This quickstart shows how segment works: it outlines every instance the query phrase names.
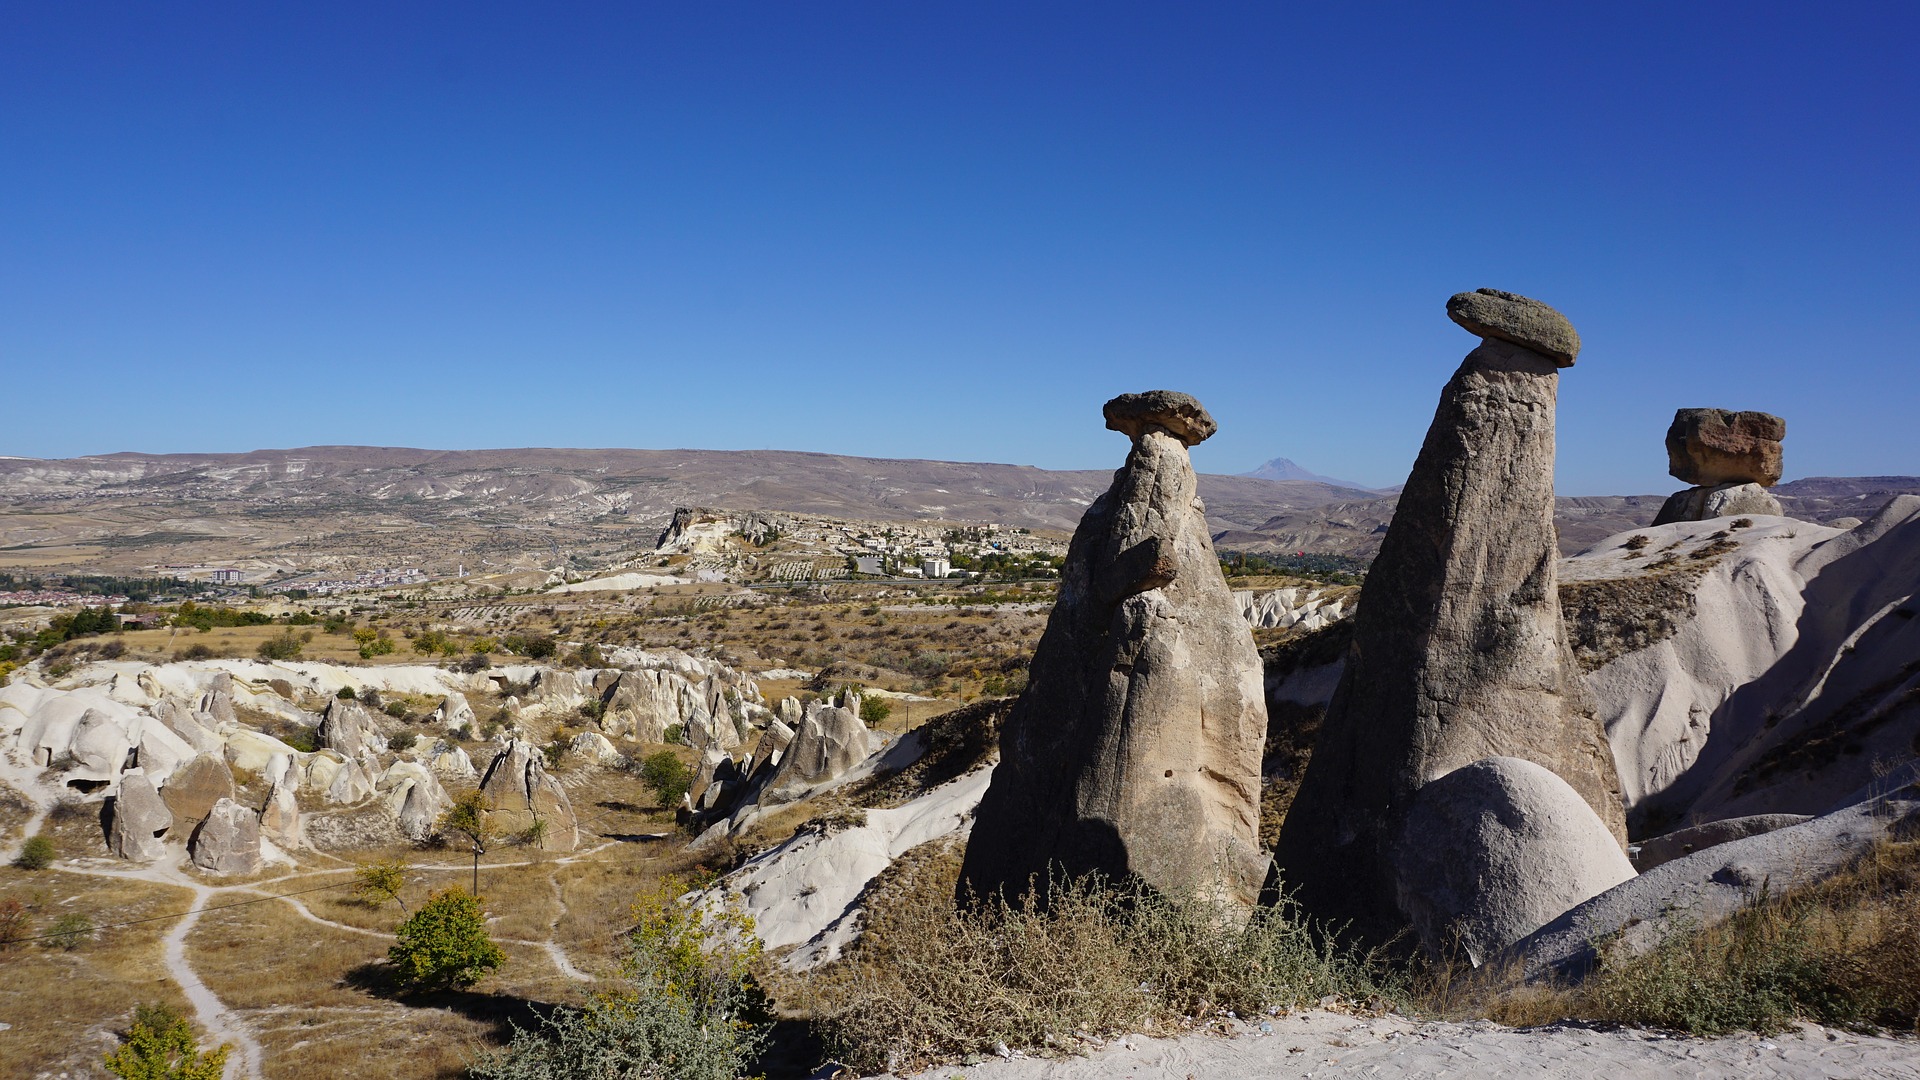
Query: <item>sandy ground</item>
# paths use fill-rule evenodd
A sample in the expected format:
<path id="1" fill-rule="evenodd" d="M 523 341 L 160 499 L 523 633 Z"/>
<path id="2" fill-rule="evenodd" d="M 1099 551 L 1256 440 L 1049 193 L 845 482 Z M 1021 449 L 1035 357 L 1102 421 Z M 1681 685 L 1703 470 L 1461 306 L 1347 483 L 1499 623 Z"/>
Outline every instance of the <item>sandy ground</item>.
<path id="1" fill-rule="evenodd" d="M 1869 1037 L 1807 1025 L 1782 1035 L 1689 1039 L 1640 1030 L 1594 1028 L 1573 1024 L 1518 1030 L 1482 1021 L 1459 1023 L 1422 1022 L 1395 1015 L 1364 1017 L 1314 1010 L 1269 1019 L 1267 1033 L 1254 1024 L 1241 1024 L 1233 1037 L 1197 1033 L 1174 1039 L 1134 1037 L 1113 1041 L 1086 1057 L 1051 1059 L 1013 1057 L 919 1073 L 911 1080 L 1081 1080 L 1098 1077 L 1170 1078 L 1174 1080 L 1243 1080 L 1310 1077 L 1511 1078 L 1518 1080 L 1639 1080 L 1643 1078 L 1850 1078 L 1920 1078 L 1920 1040 Z"/>

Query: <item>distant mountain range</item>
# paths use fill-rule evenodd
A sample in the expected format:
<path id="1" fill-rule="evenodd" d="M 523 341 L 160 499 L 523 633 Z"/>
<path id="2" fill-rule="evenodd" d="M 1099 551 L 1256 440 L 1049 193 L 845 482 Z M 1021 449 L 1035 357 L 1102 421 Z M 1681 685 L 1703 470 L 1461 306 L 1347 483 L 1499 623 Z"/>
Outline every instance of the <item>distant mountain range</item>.
<path id="1" fill-rule="evenodd" d="M 1288 458 L 1280 457 L 1271 460 L 1255 469 L 1238 475 L 1248 477 L 1276 481 L 1307 481 L 1365 492 L 1389 489 L 1376 489 L 1354 482 L 1330 477 L 1311 472 Z"/>
<path id="2" fill-rule="evenodd" d="M 0 459 L 0 564 L 49 565 L 88 560 L 103 567 L 232 557 L 237 547 L 259 555 L 371 545 L 400 550 L 431 543 L 451 554 L 531 545 L 546 553 L 559 546 L 625 548 L 658 533 L 679 506 L 780 511 L 859 519 L 984 522 L 1068 531 L 1111 482 L 1110 470 L 1059 471 L 1004 464 L 861 458 L 807 452 L 540 448 L 460 451 L 332 446 L 230 454 L 113 454 L 64 460 Z M 1201 475 L 1198 483 L 1219 548 L 1230 550 L 1373 554 L 1396 506 L 1397 495 L 1318 476 L 1282 458 L 1246 476 Z M 1869 516 L 1896 493 L 1920 493 L 1920 477 L 1806 478 L 1774 489 L 1790 514 L 1813 520 Z M 1604 536 L 1648 524 L 1666 496 L 1651 494 L 1559 499 L 1562 550 L 1578 551 Z"/>

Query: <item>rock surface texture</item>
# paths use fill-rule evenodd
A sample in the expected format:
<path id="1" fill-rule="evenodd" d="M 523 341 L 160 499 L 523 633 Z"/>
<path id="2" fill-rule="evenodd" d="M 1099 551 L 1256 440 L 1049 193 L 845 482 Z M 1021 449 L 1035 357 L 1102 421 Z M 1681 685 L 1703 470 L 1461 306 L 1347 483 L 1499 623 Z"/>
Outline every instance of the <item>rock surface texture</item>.
<path id="1" fill-rule="evenodd" d="M 1605 824 L 1565 781 L 1540 765 L 1514 758 L 1496 757 L 1473 763 L 1423 786 L 1414 798 L 1394 861 L 1399 902 L 1429 954 L 1441 958 L 1457 950 L 1476 966 L 1497 951 L 1525 937 L 1570 908 L 1634 876 L 1634 868 Z"/>
<path id="2" fill-rule="evenodd" d="M 1783 418 L 1758 411 L 1736 411 L 1706 408 L 1678 409 L 1666 437 L 1670 474 L 1681 481 L 1697 486 L 1753 483 L 1767 488 L 1779 482 L 1783 470 L 1782 445 L 1786 430 Z"/>
<path id="3" fill-rule="evenodd" d="M 1703 408 L 1678 409 L 1665 439 L 1670 475 L 1694 486 L 1670 496 L 1654 520 L 1655 525 L 1741 515 L 1783 515 L 1780 503 L 1764 489 L 1778 483 L 1783 469 L 1782 444 L 1786 427 L 1784 419 L 1767 413 Z"/>
<path id="4" fill-rule="evenodd" d="M 1455 322 L 1477 336 L 1515 344 L 1549 359 L 1558 367 L 1568 367 L 1574 364 L 1581 346 L 1579 336 L 1569 321 L 1557 310 L 1536 300 L 1499 290 L 1481 289 L 1454 295 L 1447 303 L 1447 314 Z"/>
<path id="5" fill-rule="evenodd" d="M 189 854 L 194 865 L 209 872 L 225 874 L 245 874 L 258 870 L 261 860 L 259 819 L 252 810 L 229 798 L 223 798 L 212 807 L 207 817 L 194 832 L 189 843 Z"/>
<path id="6" fill-rule="evenodd" d="M 1624 819 L 1612 755 L 1574 669 L 1557 596 L 1553 487 L 1558 360 L 1498 337 L 1489 337 L 1467 356 L 1446 387 L 1382 548 L 1365 582 L 1345 667 L 1276 851 L 1280 881 L 1314 916 L 1349 923 L 1360 937 L 1385 941 L 1407 924 L 1396 902 L 1391 852 L 1417 790 L 1429 780 L 1486 757 L 1516 757 L 1543 766 L 1569 783 L 1624 847 Z"/>
<path id="7" fill-rule="evenodd" d="M 578 843 L 577 821 L 564 789 L 545 769 L 540 752 L 528 743 L 516 740 L 498 754 L 486 772 L 479 789 L 493 808 L 488 817 L 498 831 L 509 835 L 524 833 L 537 821 L 546 823 L 536 845 L 543 851 L 572 851 Z"/>
<path id="8" fill-rule="evenodd" d="M 1260 759 L 1266 723 L 1261 664 L 1248 627 L 1218 568 L 1187 448 L 1212 434 L 1216 425 L 1197 401 L 1184 394 L 1158 391 L 1119 397 L 1105 405 L 1107 426 L 1134 439 L 1127 462 L 1081 520 L 1070 545 L 1057 601 L 1031 665 L 1029 686 L 1012 709 L 1001 736 L 1001 760 L 981 804 L 965 855 L 961 888 L 973 896 L 1026 894 L 1030 880 L 1059 872 L 1138 878 L 1153 887 L 1176 893 L 1222 885 L 1229 900 L 1249 907 L 1257 897 L 1266 862 L 1257 837 Z"/>
<path id="9" fill-rule="evenodd" d="M 176 835 L 187 834 L 209 815 L 213 806 L 223 799 L 231 799 L 235 794 L 231 770 L 219 755 L 202 753 L 175 771 L 159 793 L 172 814 Z"/>
<path id="10" fill-rule="evenodd" d="M 165 836 L 173 826 L 173 816 L 148 777 L 142 773 L 128 772 L 121 777 L 119 792 L 114 802 L 109 833 L 109 848 L 120 858 L 138 861 L 150 861 L 158 858 L 165 853 Z"/>

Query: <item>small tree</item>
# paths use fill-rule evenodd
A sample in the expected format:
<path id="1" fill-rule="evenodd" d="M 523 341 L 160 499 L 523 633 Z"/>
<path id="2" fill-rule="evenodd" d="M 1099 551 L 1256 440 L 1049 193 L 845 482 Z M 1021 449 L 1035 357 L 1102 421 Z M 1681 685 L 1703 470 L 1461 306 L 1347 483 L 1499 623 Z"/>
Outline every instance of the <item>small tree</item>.
<path id="1" fill-rule="evenodd" d="M 70 913 L 62 916 L 53 923 L 47 939 L 49 947 L 72 951 L 93 940 L 96 933 L 96 928 L 88 916 L 78 913 Z"/>
<path id="2" fill-rule="evenodd" d="M 230 1048 L 226 1045 L 204 1052 L 198 1050 L 196 1037 L 188 1021 L 168 1005 L 138 1005 L 133 1025 L 126 1034 L 124 1044 L 106 1056 L 104 1062 L 107 1071 L 125 1080 L 220 1080 Z"/>
<path id="3" fill-rule="evenodd" d="M 455 800 L 439 821 L 439 826 L 443 831 L 460 833 L 469 839 L 474 863 L 474 892 L 478 894 L 478 857 L 486 851 L 487 842 L 495 835 L 495 829 L 490 817 L 492 806 L 482 792 L 476 789 Z"/>
<path id="4" fill-rule="evenodd" d="M 488 936 L 485 916 L 476 897 L 457 887 L 435 894 L 396 929 L 396 943 L 389 949 L 388 958 L 396 982 L 408 989 L 424 990 L 465 988 L 472 985 L 505 962 L 505 954 Z"/>
<path id="5" fill-rule="evenodd" d="M 860 720 L 869 725 L 875 725 L 887 719 L 892 711 L 891 703 L 882 698 L 870 695 L 862 698 L 859 714 Z"/>
<path id="6" fill-rule="evenodd" d="M 374 862 L 358 865 L 355 871 L 355 891 L 358 898 L 369 906 L 378 907 L 390 899 L 407 911 L 406 905 L 399 894 L 406 884 L 404 864 L 397 862 Z"/>
<path id="7" fill-rule="evenodd" d="M 678 803 L 690 788 L 694 777 L 692 769 L 670 750 L 661 750 L 643 759 L 640 771 L 641 781 L 651 788 L 663 806 L 672 806 Z"/>

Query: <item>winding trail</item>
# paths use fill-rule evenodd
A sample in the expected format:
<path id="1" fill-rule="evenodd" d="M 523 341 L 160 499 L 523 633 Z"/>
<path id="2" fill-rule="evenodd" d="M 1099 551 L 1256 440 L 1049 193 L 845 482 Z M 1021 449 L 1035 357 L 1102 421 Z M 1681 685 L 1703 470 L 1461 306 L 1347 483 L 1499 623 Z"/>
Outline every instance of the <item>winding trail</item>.
<path id="1" fill-rule="evenodd" d="M 198 921 L 209 900 L 221 890 L 200 886 L 190 886 L 195 894 L 192 908 L 163 939 L 165 965 L 170 976 L 180 985 L 202 1024 L 214 1041 L 231 1045 L 234 1049 L 228 1060 L 223 1074 L 224 1080 L 259 1080 L 263 1050 L 251 1032 L 200 979 L 187 961 L 185 953 L 186 939 Z"/>

